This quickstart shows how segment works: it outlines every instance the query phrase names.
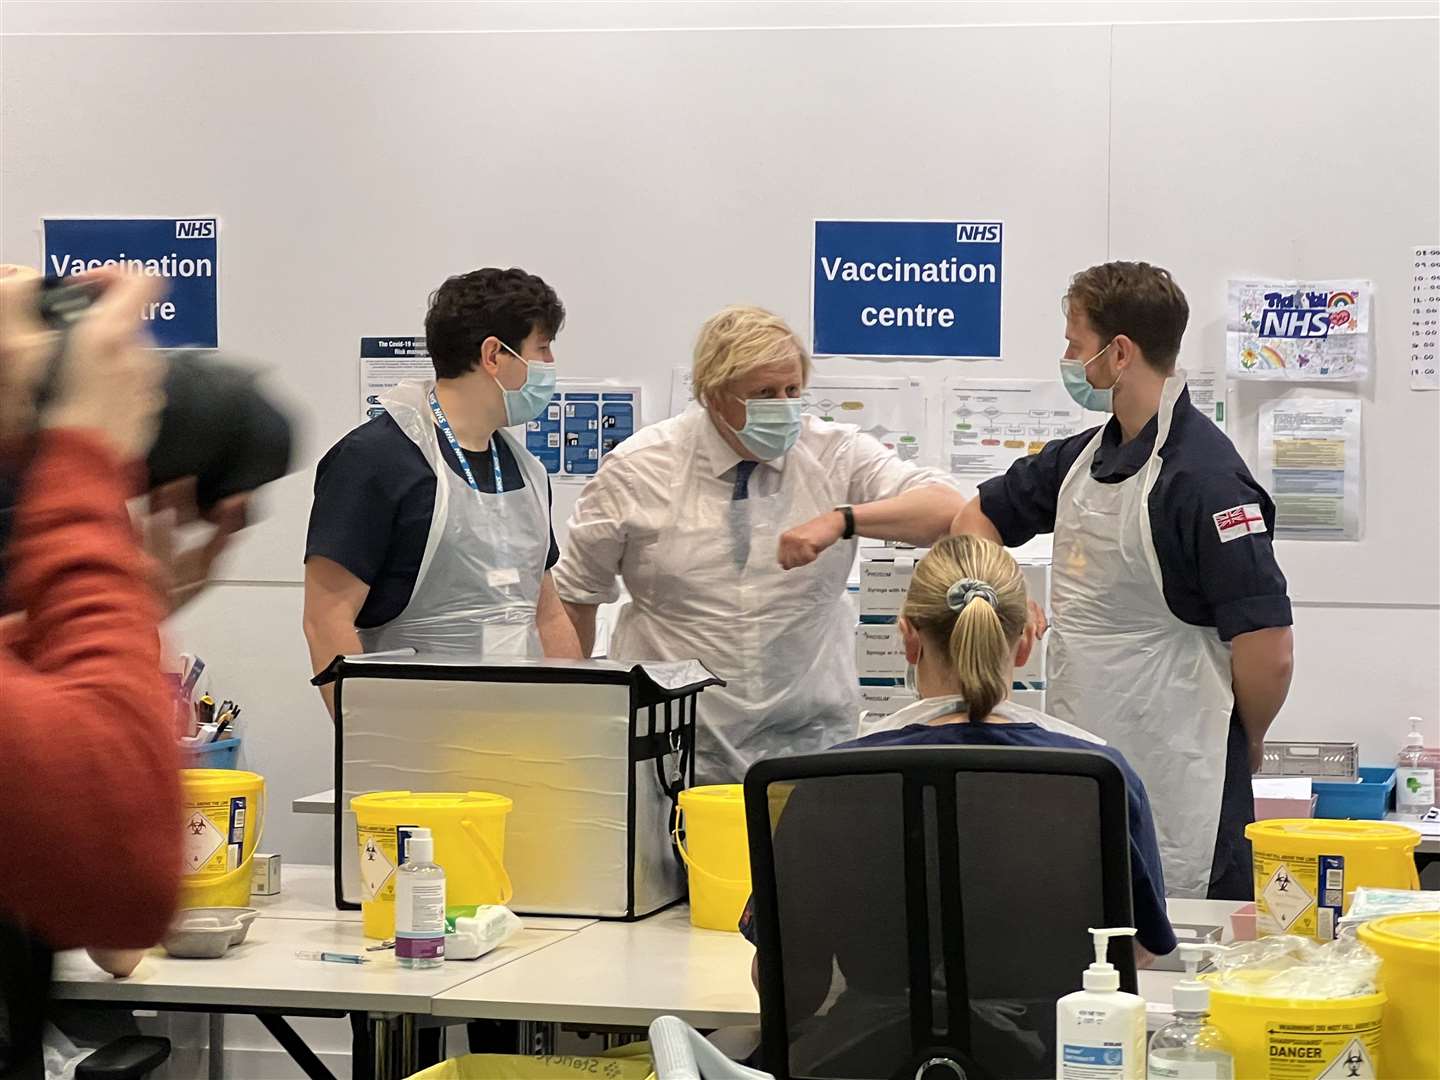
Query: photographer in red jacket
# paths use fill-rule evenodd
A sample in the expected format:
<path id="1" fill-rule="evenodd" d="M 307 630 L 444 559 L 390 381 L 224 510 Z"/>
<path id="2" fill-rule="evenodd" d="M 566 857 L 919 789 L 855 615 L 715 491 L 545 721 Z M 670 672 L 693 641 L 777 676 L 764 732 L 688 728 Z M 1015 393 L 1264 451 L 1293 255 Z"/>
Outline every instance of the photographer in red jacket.
<path id="1" fill-rule="evenodd" d="M 175 906 L 180 866 L 178 765 L 170 700 L 160 677 L 159 623 L 164 611 L 152 564 L 137 542 L 125 501 L 138 487 L 140 461 L 154 436 L 162 403 L 160 359 L 145 348 L 138 311 L 156 292 L 154 281 L 115 274 L 96 275 L 105 292 L 68 335 L 64 367 L 50 404 L 38 418 L 33 402 L 58 342 L 37 315 L 38 275 L 16 268 L 0 268 L 0 465 L 7 482 L 0 500 L 0 514 L 6 514 L 0 629 L 0 841 L 12 857 L 0 883 L 0 975 L 10 1007 L 2 1043 L 21 1058 L 28 1054 L 42 1010 L 49 950 L 85 945 L 106 970 L 123 975 L 163 933 Z"/>

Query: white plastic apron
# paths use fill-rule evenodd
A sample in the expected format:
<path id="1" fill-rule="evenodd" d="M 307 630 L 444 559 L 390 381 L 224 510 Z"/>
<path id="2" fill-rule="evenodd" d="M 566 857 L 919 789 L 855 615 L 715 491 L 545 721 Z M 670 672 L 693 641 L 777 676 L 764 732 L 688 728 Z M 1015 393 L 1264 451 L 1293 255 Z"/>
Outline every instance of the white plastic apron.
<path id="1" fill-rule="evenodd" d="M 1053 618 L 1047 661 L 1047 709 L 1060 718 L 1090 728 L 1121 752 L 1143 781 L 1152 804 L 1168 894 L 1205 898 L 1210 880 L 1224 782 L 1228 732 L 1233 703 L 1230 652 L 1212 627 L 1193 626 L 1176 618 L 1166 603 L 1151 528 L 1149 497 L 1159 475 L 1176 402 L 1186 385 L 1181 371 L 1164 384 L 1153 453 L 1133 477 L 1106 485 L 1092 479 L 1089 468 L 1104 435 L 1100 429 L 1065 477 L 1059 493 L 1054 540 L 1051 595 Z"/>
<path id="2" fill-rule="evenodd" d="M 434 506 L 425 550 L 410 601 L 399 616 L 379 627 L 358 631 L 367 652 L 412 648 L 423 655 L 539 657 L 543 655 L 535 616 L 551 537 L 546 474 L 538 459 L 500 430 L 495 438 L 506 440 L 526 480 L 524 489 L 494 494 L 474 490 L 444 462 L 428 400 L 433 382 L 404 382 L 381 396 L 381 402 L 405 434 L 418 445 L 437 478 Z"/>
<path id="3" fill-rule="evenodd" d="M 728 685 L 710 688 L 699 698 L 696 764 L 697 783 L 740 783 L 748 766 L 762 756 L 820 751 L 856 735 L 859 707 L 853 638 L 856 616 L 845 589 L 857 546 L 854 541 L 836 543 L 809 566 L 784 572 L 777 562 L 779 535 L 844 501 L 849 477 L 832 477 L 801 438 L 785 456 L 781 472 L 762 464 L 750 478 L 748 500 L 734 502 L 734 473 L 714 477 L 698 426 L 712 421 L 698 410 L 684 444 L 677 449 L 667 517 L 648 551 L 645 587 L 630 585 L 631 599 L 619 615 L 610 652 L 613 659 L 700 659 Z M 749 552 L 742 564 L 737 556 L 736 524 L 748 524 Z"/>

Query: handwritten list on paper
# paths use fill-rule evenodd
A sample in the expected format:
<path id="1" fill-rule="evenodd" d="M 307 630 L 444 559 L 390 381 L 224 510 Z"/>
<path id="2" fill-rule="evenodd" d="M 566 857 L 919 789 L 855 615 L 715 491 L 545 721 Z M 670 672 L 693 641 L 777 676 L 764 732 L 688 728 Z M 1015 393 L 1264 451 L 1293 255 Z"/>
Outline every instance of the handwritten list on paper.
<path id="1" fill-rule="evenodd" d="M 1415 247 L 1411 290 L 1410 383 L 1412 390 L 1440 390 L 1440 246 Z"/>

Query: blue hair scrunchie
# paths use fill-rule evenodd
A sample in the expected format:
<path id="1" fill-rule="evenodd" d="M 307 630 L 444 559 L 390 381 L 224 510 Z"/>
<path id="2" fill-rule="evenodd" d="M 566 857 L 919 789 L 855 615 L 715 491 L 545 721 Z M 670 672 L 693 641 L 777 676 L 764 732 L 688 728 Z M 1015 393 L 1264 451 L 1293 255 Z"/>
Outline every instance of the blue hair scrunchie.
<path id="1" fill-rule="evenodd" d="M 957 612 L 963 611 L 973 598 L 980 597 L 994 607 L 998 604 L 996 590 L 989 584 L 978 579 L 966 578 L 954 583 L 947 592 L 947 603 L 951 610 Z"/>

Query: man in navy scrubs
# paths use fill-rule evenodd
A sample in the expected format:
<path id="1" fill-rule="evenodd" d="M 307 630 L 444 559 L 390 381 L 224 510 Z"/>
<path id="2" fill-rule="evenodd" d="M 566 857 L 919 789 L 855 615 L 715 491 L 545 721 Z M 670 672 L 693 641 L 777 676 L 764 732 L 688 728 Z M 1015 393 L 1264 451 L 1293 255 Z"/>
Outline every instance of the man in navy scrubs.
<path id="1" fill-rule="evenodd" d="M 1293 662 L 1290 600 L 1271 545 L 1276 510 L 1225 434 L 1192 405 L 1177 359 L 1189 306 L 1169 272 L 1145 263 L 1111 262 L 1077 273 L 1065 295 L 1066 339 L 1060 374 L 1073 398 L 1085 408 L 1114 414 L 1105 426 L 1053 442 L 986 483 L 957 517 L 953 532 L 976 534 L 1016 547 L 1040 533 L 1054 533 L 1046 712 L 1100 734 L 1132 763 L 1151 795 L 1167 883 L 1172 895 L 1240 899 L 1252 896 L 1251 853 L 1243 833 L 1254 812 L 1249 776 L 1259 765 L 1265 733 L 1287 697 Z"/>
<path id="2" fill-rule="evenodd" d="M 319 461 L 306 547 L 304 627 L 316 671 L 340 655 L 410 648 L 426 656 L 579 658 L 579 642 L 555 591 L 550 572 L 559 555 L 552 530 L 549 479 L 543 466 L 508 429 L 525 424 L 549 406 L 556 381 L 551 343 L 564 322 L 564 308 L 551 286 L 521 269 L 486 268 L 450 278 L 432 296 L 424 328 L 436 378 L 402 383 L 382 396 L 383 413 L 346 435 Z"/>

